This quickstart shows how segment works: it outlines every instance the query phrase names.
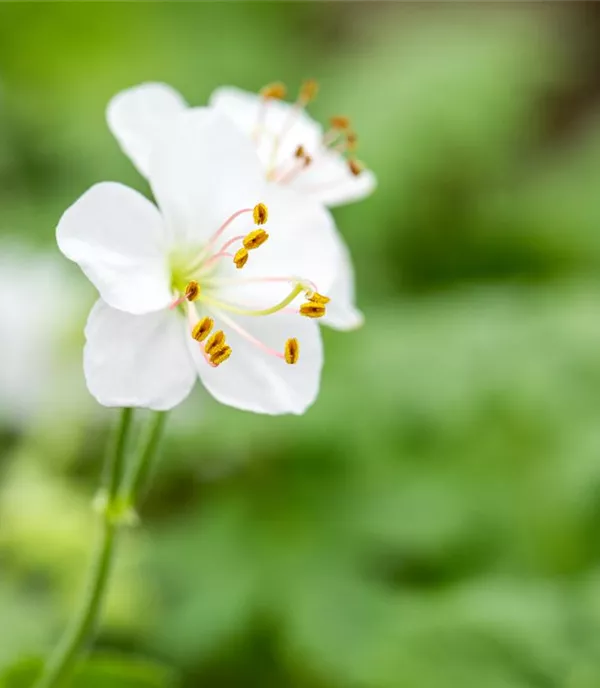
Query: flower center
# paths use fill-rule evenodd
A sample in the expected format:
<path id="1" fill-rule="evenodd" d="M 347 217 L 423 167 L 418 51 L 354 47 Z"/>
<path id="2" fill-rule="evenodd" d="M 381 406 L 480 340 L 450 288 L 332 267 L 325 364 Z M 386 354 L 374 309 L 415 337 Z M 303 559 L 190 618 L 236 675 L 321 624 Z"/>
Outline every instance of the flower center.
<path id="1" fill-rule="evenodd" d="M 308 280 L 290 276 L 237 278 L 219 277 L 218 268 L 223 260 L 230 259 L 239 271 L 249 261 L 250 253 L 261 247 L 270 237 L 263 226 L 268 221 L 268 210 L 265 204 L 259 203 L 252 208 L 244 208 L 233 213 L 215 232 L 204 247 L 190 250 L 179 250 L 172 252 L 170 257 L 171 281 L 174 299 L 168 308 L 173 309 L 182 308 L 187 316 L 191 336 L 198 344 L 207 363 L 215 367 L 228 359 L 232 352 L 223 330 L 218 330 L 211 335 L 216 318 L 259 349 L 290 364 L 296 364 L 299 358 L 300 345 L 295 337 L 288 338 L 281 351 L 273 349 L 250 334 L 227 314 L 261 317 L 281 312 L 294 312 L 305 317 L 316 318 L 324 316 L 329 298 L 318 293 L 316 285 Z M 221 299 L 219 295 L 219 289 L 249 285 L 253 283 L 275 284 L 280 283 L 289 283 L 290 292 L 277 303 L 260 308 L 252 308 L 243 304 Z M 237 218 L 250 213 L 257 228 L 223 241 L 223 234 Z M 307 301 L 295 311 L 290 305 L 301 294 L 305 294 Z M 200 316 L 197 305 L 211 315 Z"/>

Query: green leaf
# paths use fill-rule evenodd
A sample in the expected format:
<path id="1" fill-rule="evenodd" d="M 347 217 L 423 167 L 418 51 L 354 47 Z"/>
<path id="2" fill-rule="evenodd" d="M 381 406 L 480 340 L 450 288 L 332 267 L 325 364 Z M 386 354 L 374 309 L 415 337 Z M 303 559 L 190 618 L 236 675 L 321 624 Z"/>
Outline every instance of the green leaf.
<path id="1" fill-rule="evenodd" d="M 175 688 L 178 683 L 174 672 L 169 668 L 150 661 L 117 655 L 96 655 L 83 663 L 76 671 L 67 688 Z M 31 688 L 34 682 L 40 673 L 43 663 L 41 658 L 33 657 L 20 660 L 4 671 L 0 676 L 0 688 Z"/>

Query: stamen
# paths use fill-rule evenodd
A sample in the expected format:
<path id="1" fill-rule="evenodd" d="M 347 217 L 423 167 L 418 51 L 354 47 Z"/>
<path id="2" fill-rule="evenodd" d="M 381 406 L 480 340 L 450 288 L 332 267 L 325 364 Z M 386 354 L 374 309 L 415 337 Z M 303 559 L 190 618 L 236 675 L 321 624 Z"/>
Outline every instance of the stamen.
<path id="1" fill-rule="evenodd" d="M 252 250 L 257 248 L 266 242 L 270 235 L 263 229 L 259 229 L 251 232 L 243 238 L 243 246 L 248 250 Z"/>
<path id="2" fill-rule="evenodd" d="M 208 316 L 201 319 L 194 327 L 191 334 L 193 339 L 200 342 L 204 341 L 209 334 L 212 329 L 214 325 L 214 320 Z"/>
<path id="3" fill-rule="evenodd" d="M 289 283 L 295 285 L 300 285 L 303 290 L 308 294 L 312 292 L 318 292 L 318 288 L 316 284 L 310 280 L 302 279 L 290 276 L 271 276 L 273 277 L 221 278 L 214 278 L 206 281 L 206 285 L 213 287 L 220 286 L 237 285 L 249 283 Z"/>
<path id="4" fill-rule="evenodd" d="M 303 82 L 301 86 L 298 100 L 303 106 L 307 104 L 315 99 L 319 89 L 319 86 L 317 81 L 313 79 L 308 79 Z"/>
<path id="5" fill-rule="evenodd" d="M 319 318 L 325 315 L 326 311 L 325 306 L 321 304 L 317 303 L 308 302 L 301 305 L 299 311 L 300 315 L 311 318 Z"/>
<path id="6" fill-rule="evenodd" d="M 263 203 L 258 203 L 253 209 L 253 220 L 256 225 L 263 225 L 267 222 L 268 218 L 268 210 L 267 206 Z"/>
<path id="7" fill-rule="evenodd" d="M 216 351 L 223 347 L 225 343 L 225 333 L 221 330 L 219 330 L 213 334 L 205 345 L 205 349 L 206 353 L 210 356 Z"/>
<path id="8" fill-rule="evenodd" d="M 234 220 L 241 215 L 247 213 L 254 212 L 255 209 L 251 208 L 245 208 L 236 212 L 227 219 L 219 228 L 213 235 L 209 241 L 207 248 L 209 248 L 216 240 Z"/>
<path id="9" fill-rule="evenodd" d="M 343 135 L 339 129 L 331 128 L 324 135 L 322 141 L 322 145 L 326 148 L 330 146 L 339 139 Z"/>
<path id="10" fill-rule="evenodd" d="M 224 345 L 223 347 L 213 352 L 210 358 L 210 362 L 214 367 L 218 366 L 226 360 L 231 356 L 232 350 L 230 346 Z"/>
<path id="11" fill-rule="evenodd" d="M 284 355 L 286 363 L 291 365 L 296 364 L 299 358 L 299 341 L 295 338 L 288 338 L 285 344 Z"/>
<path id="12" fill-rule="evenodd" d="M 297 158 L 304 158 L 306 154 L 304 147 L 302 145 L 298 145 L 295 151 L 294 156 Z"/>
<path id="13" fill-rule="evenodd" d="M 330 298 L 315 291 L 314 292 L 310 292 L 306 294 L 308 301 L 318 304 L 323 305 L 323 306 L 330 302 Z"/>
<path id="14" fill-rule="evenodd" d="M 274 82 L 263 87 L 260 91 L 260 95 L 262 96 L 262 100 L 258 110 L 257 118 L 254 129 L 253 136 L 254 140 L 258 143 L 261 134 L 265 126 L 267 107 L 269 100 L 276 99 L 284 99 L 287 93 L 287 89 L 284 83 L 278 82 Z"/>
<path id="15" fill-rule="evenodd" d="M 348 161 L 348 166 L 351 172 L 354 176 L 358 176 L 362 173 L 364 169 L 364 165 L 359 161 L 353 158 Z"/>
<path id="16" fill-rule="evenodd" d="M 234 254 L 233 261 L 237 269 L 242 269 L 247 262 L 249 257 L 248 251 L 242 247 Z"/>
<path id="17" fill-rule="evenodd" d="M 172 302 L 169 306 L 169 309 L 172 310 L 176 308 L 180 305 L 186 301 L 186 296 L 184 295 L 180 297 L 179 297 Z"/>
<path id="18" fill-rule="evenodd" d="M 350 125 L 350 119 L 346 116 L 340 115 L 330 117 L 330 124 L 333 129 L 341 130 L 345 130 L 349 129 Z"/>
<path id="19" fill-rule="evenodd" d="M 187 285 L 185 291 L 185 297 L 189 302 L 195 301 L 198 297 L 200 293 L 200 287 L 197 281 L 191 280 Z"/>
<path id="20" fill-rule="evenodd" d="M 204 295 L 200 296 L 202 300 L 214 308 L 218 308 L 227 311 L 243 315 L 260 316 L 270 315 L 282 310 L 292 302 L 301 292 L 306 291 L 305 285 L 298 283 L 286 298 L 277 304 L 269 308 L 254 310 L 237 306 L 233 304 L 216 300 Z M 311 303 L 310 306 L 317 306 Z M 323 306 L 320 307 L 325 311 Z"/>
<path id="21" fill-rule="evenodd" d="M 353 131 L 349 131 L 346 135 L 346 139 L 347 147 L 348 151 L 353 152 L 356 150 L 358 138 L 356 133 Z"/>
<path id="22" fill-rule="evenodd" d="M 303 158 L 298 158 L 293 166 L 288 170 L 282 174 L 279 178 L 275 180 L 280 184 L 284 184 L 288 183 L 294 179 L 301 171 L 307 167 L 312 163 L 312 157 L 306 154 L 305 154 Z"/>
<path id="23" fill-rule="evenodd" d="M 264 86 L 264 87 L 260 89 L 260 94 L 265 100 L 272 99 L 277 99 L 281 100 L 285 98 L 287 94 L 287 88 L 284 83 L 280 82 L 274 82 Z"/>

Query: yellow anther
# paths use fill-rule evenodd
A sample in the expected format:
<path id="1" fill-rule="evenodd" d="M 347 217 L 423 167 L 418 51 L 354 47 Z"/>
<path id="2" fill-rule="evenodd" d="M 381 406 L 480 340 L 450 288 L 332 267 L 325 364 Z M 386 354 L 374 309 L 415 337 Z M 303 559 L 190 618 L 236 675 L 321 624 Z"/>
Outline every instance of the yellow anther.
<path id="1" fill-rule="evenodd" d="M 357 160 L 353 158 L 353 159 L 348 160 L 348 165 L 351 173 L 355 176 L 359 176 L 362 172 L 364 168 L 363 164 Z"/>
<path id="2" fill-rule="evenodd" d="M 275 82 L 265 85 L 260 91 L 260 95 L 265 99 L 284 99 L 287 93 L 287 89 L 285 85 L 281 82 Z"/>
<path id="3" fill-rule="evenodd" d="M 330 118 L 330 124 L 333 129 L 341 130 L 345 130 L 349 129 L 350 125 L 350 120 L 347 116 L 337 115 L 339 116 L 334 116 Z"/>
<path id="4" fill-rule="evenodd" d="M 225 335 L 223 331 L 219 330 L 213 334 L 207 342 L 205 346 L 205 352 L 210 356 L 225 345 Z"/>
<path id="5" fill-rule="evenodd" d="M 299 358 L 299 341 L 295 338 L 288 338 L 285 344 L 284 355 L 286 363 L 291 365 L 296 364 Z"/>
<path id="6" fill-rule="evenodd" d="M 356 150 L 358 138 L 356 133 L 353 131 L 349 131 L 346 135 L 347 151 L 353 152 Z"/>
<path id="7" fill-rule="evenodd" d="M 215 366 L 219 365 L 226 360 L 231 356 L 232 350 L 230 346 L 224 344 L 224 346 L 214 351 L 210 357 L 210 362 Z"/>
<path id="8" fill-rule="evenodd" d="M 309 155 L 305 155 L 304 160 L 304 167 L 308 167 L 313 161 L 313 158 Z"/>
<path id="9" fill-rule="evenodd" d="M 192 334 L 192 338 L 199 342 L 204 341 L 209 334 L 212 329 L 214 325 L 214 320 L 209 317 L 203 317 L 193 328 L 191 334 Z"/>
<path id="10" fill-rule="evenodd" d="M 316 304 L 325 305 L 330 302 L 330 298 L 317 292 L 310 292 L 306 294 L 308 301 Z"/>
<path id="11" fill-rule="evenodd" d="M 306 154 L 304 147 L 305 146 L 300 145 L 299 144 L 295 150 L 294 155 L 297 158 L 304 158 Z"/>
<path id="12" fill-rule="evenodd" d="M 304 104 L 308 103 L 315 99 L 318 92 L 319 86 L 317 81 L 313 79 L 306 79 L 302 84 L 300 89 L 299 100 Z"/>
<path id="13" fill-rule="evenodd" d="M 318 303 L 308 302 L 300 305 L 300 315 L 311 318 L 319 318 L 325 315 L 326 310 L 324 305 Z"/>
<path id="14" fill-rule="evenodd" d="M 233 261 L 237 269 L 242 269 L 247 262 L 249 255 L 247 250 L 244 248 L 240 248 L 234 256 Z"/>
<path id="15" fill-rule="evenodd" d="M 253 220 L 256 225 L 263 225 L 267 222 L 268 218 L 268 209 L 266 205 L 262 203 L 258 203 L 253 210 Z"/>
<path id="16" fill-rule="evenodd" d="M 251 232 L 243 239 L 243 244 L 244 248 L 248 250 L 252 250 L 257 248 L 266 242 L 270 235 L 263 229 L 259 229 Z"/>
<path id="17" fill-rule="evenodd" d="M 190 302 L 195 300 L 198 298 L 200 291 L 200 286 L 196 281 L 192 280 L 187 285 L 185 291 L 185 298 Z"/>

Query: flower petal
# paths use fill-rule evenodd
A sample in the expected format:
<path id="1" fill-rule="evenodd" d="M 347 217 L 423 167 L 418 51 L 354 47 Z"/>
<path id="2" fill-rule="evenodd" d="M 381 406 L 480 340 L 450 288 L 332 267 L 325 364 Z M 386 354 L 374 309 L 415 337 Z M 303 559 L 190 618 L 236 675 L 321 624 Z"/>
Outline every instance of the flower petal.
<path id="1" fill-rule="evenodd" d="M 123 151 L 131 160 L 143 176 L 148 177 L 151 151 L 157 139 L 175 116 L 187 108 L 186 102 L 178 92 L 166 84 L 158 83 L 146 83 L 123 91 L 112 98 L 108 105 L 106 114 L 108 125 Z"/>
<path id="2" fill-rule="evenodd" d="M 157 208 L 138 192 L 117 183 L 107 182 L 95 185 L 80 197 L 62 216 L 57 227 L 57 241 L 60 249 L 65 256 L 78 264 L 109 305 L 128 312 L 138 314 L 159 310 L 169 303 L 171 296 L 167 258 L 169 236 Z"/>
<path id="3" fill-rule="evenodd" d="M 371 170 L 365 169 L 358 175 L 352 174 L 344 157 L 338 153 L 326 150 L 321 147 L 321 152 L 314 158 L 314 162 L 293 180 L 291 184 L 298 192 L 309 195 L 325 205 L 333 207 L 357 201 L 369 196 L 376 189 L 377 181 L 375 175 Z"/>
<path id="4" fill-rule="evenodd" d="M 303 414 L 315 400 L 319 390 L 323 353 L 319 327 L 313 322 L 295 315 L 280 313 L 264 317 L 235 317 L 235 324 L 245 329 L 249 334 L 275 350 L 282 352 L 287 338 L 297 337 L 300 345 L 300 356 L 296 365 L 289 365 L 283 360 L 265 352 L 234 330 L 231 325 L 215 316 L 216 323 L 215 327 L 222 328 L 232 349 L 231 357 L 216 368 L 210 366 L 203 358 L 196 343 L 190 339 L 199 375 L 207 390 L 220 402 L 244 410 L 268 414 Z"/>
<path id="5" fill-rule="evenodd" d="M 227 116 L 246 135 L 252 137 L 257 135 L 257 125 L 261 122 L 261 129 L 257 137 L 259 154 L 265 170 L 274 162 L 278 164 L 291 159 L 296 148 L 301 143 L 310 154 L 318 149 L 323 135 L 322 127 L 303 110 L 295 108 L 293 104 L 279 100 L 269 100 L 266 104 L 266 108 L 261 115 L 266 102 L 260 95 L 226 85 L 215 90 L 210 97 L 209 105 Z M 283 132 L 285 133 L 278 143 L 276 159 L 272 160 L 272 148 L 275 140 Z"/>
<path id="6" fill-rule="evenodd" d="M 344 241 L 340 238 L 339 248 L 340 252 L 338 267 L 335 279 L 327 295 L 332 300 L 327 304 L 326 315 L 320 320 L 321 324 L 329 325 L 335 329 L 344 331 L 356 329 L 364 323 L 364 315 L 355 307 L 355 284 L 354 273 L 349 250 Z"/>
<path id="7" fill-rule="evenodd" d="M 99 299 L 91 311 L 85 330 L 84 369 L 88 389 L 101 405 L 112 407 L 143 407 L 155 410 L 169 410 L 181 402 L 189 395 L 196 379 L 196 372 L 186 344 L 182 317 L 178 312 L 165 310 L 145 315 L 132 315 L 112 308 Z"/>
<path id="8" fill-rule="evenodd" d="M 263 176 L 257 156 L 251 141 L 239 131 L 226 117 L 209 108 L 193 108 L 177 116 L 152 152 L 150 168 L 150 181 L 154 194 L 167 221 L 180 238 L 192 242 L 203 243 L 234 213 L 243 208 L 252 207 L 261 200 L 260 191 L 263 185 Z"/>

